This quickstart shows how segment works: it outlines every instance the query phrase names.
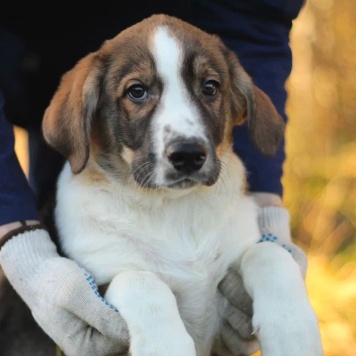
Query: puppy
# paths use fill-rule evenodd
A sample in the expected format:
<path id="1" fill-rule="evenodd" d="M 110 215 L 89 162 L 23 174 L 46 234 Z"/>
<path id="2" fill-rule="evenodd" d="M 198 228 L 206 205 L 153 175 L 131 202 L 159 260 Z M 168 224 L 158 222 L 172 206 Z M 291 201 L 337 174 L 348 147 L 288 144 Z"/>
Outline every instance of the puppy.
<path id="1" fill-rule="evenodd" d="M 322 354 L 317 321 L 307 297 L 303 279 L 296 263 L 287 251 L 272 243 L 257 243 L 260 237 L 256 206 L 247 193 L 244 165 L 232 150 L 232 129 L 247 119 L 252 140 L 263 154 L 273 156 L 283 135 L 283 123 L 268 97 L 254 85 L 234 54 L 224 46 L 221 40 L 173 17 L 155 15 L 125 30 L 114 38 L 105 42 L 99 50 L 82 59 L 72 70 L 65 74 L 44 116 L 43 129 L 46 142 L 68 159 L 58 180 L 55 216 L 61 247 L 66 254 L 91 272 L 99 285 L 109 283 L 105 298 L 117 308 L 127 322 L 131 338 L 130 355 L 206 356 L 210 354 L 219 331 L 226 302 L 218 292 L 217 286 L 230 266 L 236 265 L 253 300 L 253 326 L 264 356 L 310 356 Z"/>

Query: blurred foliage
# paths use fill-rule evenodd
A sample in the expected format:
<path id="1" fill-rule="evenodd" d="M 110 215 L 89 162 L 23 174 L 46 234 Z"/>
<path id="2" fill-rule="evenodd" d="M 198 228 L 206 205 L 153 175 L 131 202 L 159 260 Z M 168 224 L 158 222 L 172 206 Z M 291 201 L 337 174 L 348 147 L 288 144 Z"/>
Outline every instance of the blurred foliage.
<path id="1" fill-rule="evenodd" d="M 283 183 L 285 187 L 285 202 L 291 211 L 293 234 L 305 249 L 330 257 L 351 249 L 356 239 L 356 88 L 356 2 L 349 0 L 309 0 L 299 16 L 293 24 L 291 39 L 294 61 L 293 71 L 287 85 L 289 96 L 287 110 L 290 120 L 287 130 L 287 158 Z"/>
<path id="2" fill-rule="evenodd" d="M 289 96 L 287 107 L 289 122 L 286 133 L 287 157 L 283 182 L 285 189 L 284 201 L 291 213 L 292 234 L 296 242 L 308 253 L 309 267 L 306 281 L 310 299 L 318 317 L 325 352 L 325 356 L 356 356 L 356 138 L 356 0 L 308 0 L 302 11 L 293 24 L 291 42 L 294 63 L 292 73 L 287 84 Z"/>

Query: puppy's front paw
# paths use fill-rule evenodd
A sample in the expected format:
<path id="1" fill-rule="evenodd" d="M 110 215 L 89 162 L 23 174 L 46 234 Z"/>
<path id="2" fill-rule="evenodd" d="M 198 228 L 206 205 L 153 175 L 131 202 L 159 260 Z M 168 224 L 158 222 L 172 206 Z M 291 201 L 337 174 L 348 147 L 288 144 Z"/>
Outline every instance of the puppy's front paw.
<path id="1" fill-rule="evenodd" d="M 320 334 L 317 319 L 311 307 L 298 310 L 292 307 L 286 309 L 281 302 L 280 308 L 273 311 L 270 309 L 265 311 L 264 316 L 260 315 L 253 319 L 253 324 L 255 332 L 260 343 L 263 356 L 323 356 L 323 352 Z M 268 303 L 265 308 L 268 309 Z"/>
<path id="2" fill-rule="evenodd" d="M 136 337 L 134 341 L 131 345 L 130 350 L 131 354 L 135 356 L 195 356 L 196 354 L 195 346 L 192 338 L 185 332 L 183 335 L 180 329 L 179 332 L 175 333 L 171 329 L 170 331 L 166 330 L 158 335 L 152 335 L 152 339 L 146 334 L 144 338 Z"/>
<path id="3" fill-rule="evenodd" d="M 261 348 L 263 356 L 323 356 L 323 351 L 317 318 L 309 301 L 303 277 L 297 264 L 292 257 L 286 250 L 275 244 L 266 242 L 254 246 L 245 253 L 241 261 L 241 267 L 246 288 L 253 300 L 253 326 Z"/>
<path id="4" fill-rule="evenodd" d="M 125 271 L 114 277 L 106 293 L 105 298 L 118 309 L 127 323 L 131 339 L 130 342 L 130 354 L 133 356 L 196 356 L 195 345 L 191 337 L 188 333 L 180 316 L 175 296 L 168 286 L 153 273 L 146 271 Z"/>

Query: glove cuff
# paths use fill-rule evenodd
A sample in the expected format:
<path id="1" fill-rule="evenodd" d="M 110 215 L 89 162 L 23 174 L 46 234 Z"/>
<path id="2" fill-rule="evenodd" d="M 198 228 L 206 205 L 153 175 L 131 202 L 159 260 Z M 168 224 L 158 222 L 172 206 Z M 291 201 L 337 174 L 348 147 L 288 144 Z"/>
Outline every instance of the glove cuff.
<path id="1" fill-rule="evenodd" d="M 13 235 L 11 239 L 6 242 L 0 251 L 0 262 L 5 274 L 11 283 L 16 288 L 17 284 L 21 286 L 24 284 L 21 280 L 25 279 L 29 281 L 33 276 L 38 268 L 39 264 L 45 260 L 54 257 L 58 257 L 55 244 L 51 240 L 47 231 L 43 229 L 35 229 L 37 230 L 21 232 L 17 235 Z"/>
<path id="2" fill-rule="evenodd" d="M 288 210 L 282 207 L 269 206 L 259 208 L 258 221 L 259 226 L 262 236 L 259 242 L 269 241 L 277 243 L 291 253 L 294 259 L 299 266 L 303 277 L 305 278 L 307 267 L 307 258 L 305 252 L 299 247 L 292 242 L 290 231 L 290 216 Z"/>
<path id="3" fill-rule="evenodd" d="M 31 225 L 27 225 L 25 221 L 20 221 L 21 226 L 12 230 L 11 230 L 5 234 L 5 235 L 0 238 L 0 250 L 6 243 L 8 241 L 15 236 L 16 236 L 27 231 L 32 231 L 40 229 L 45 229 L 44 225 L 37 223 L 39 224 Z"/>
<path id="4" fill-rule="evenodd" d="M 272 234 L 276 236 L 280 240 L 284 242 L 291 242 L 290 227 L 290 216 L 288 210 L 282 207 L 269 206 L 267 207 L 260 207 L 258 211 L 258 223 L 260 230 L 262 234 Z"/>

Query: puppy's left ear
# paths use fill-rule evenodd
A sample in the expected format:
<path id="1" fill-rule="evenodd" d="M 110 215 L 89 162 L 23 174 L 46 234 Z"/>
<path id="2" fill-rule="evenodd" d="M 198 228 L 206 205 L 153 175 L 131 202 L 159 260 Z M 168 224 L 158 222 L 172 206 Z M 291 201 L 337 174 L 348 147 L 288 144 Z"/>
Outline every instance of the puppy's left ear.
<path id="1" fill-rule="evenodd" d="M 73 69 L 64 74 L 62 78 L 59 86 L 45 112 L 42 124 L 42 128 L 45 140 L 49 145 L 67 158 L 70 162 L 73 173 L 78 173 L 83 170 L 87 162 L 89 155 L 89 139 L 91 122 L 95 114 L 99 97 L 101 72 L 101 62 L 97 53 L 92 53 L 80 60 Z"/>
<path id="2" fill-rule="evenodd" d="M 234 99 L 234 108 L 233 112 L 235 116 L 234 121 L 235 125 L 240 125 L 247 119 L 249 131 L 252 141 L 258 150 L 266 156 L 274 156 L 284 135 L 285 128 L 285 124 L 282 118 L 278 113 L 270 98 L 252 82 L 252 80 L 242 67 L 235 55 L 230 52 L 230 64 L 234 67 L 232 68 L 233 78 L 233 91 L 232 95 Z"/>

